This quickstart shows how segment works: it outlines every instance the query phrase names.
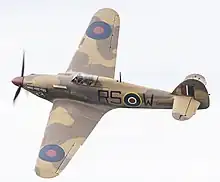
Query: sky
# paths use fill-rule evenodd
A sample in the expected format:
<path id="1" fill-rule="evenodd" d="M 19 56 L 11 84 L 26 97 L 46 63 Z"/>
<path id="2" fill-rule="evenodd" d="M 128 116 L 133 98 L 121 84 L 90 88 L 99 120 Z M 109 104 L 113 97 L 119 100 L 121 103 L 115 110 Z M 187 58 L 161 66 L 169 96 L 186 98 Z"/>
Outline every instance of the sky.
<path id="1" fill-rule="evenodd" d="M 115 79 L 121 70 L 123 81 L 129 82 L 153 88 L 161 89 L 172 92 L 175 87 L 190 73 L 200 73 L 206 78 L 211 104 L 207 110 L 200 111 L 188 121 L 182 122 L 177 121 L 172 118 L 172 110 L 134 110 L 120 109 L 109 112 L 103 117 L 86 142 L 77 153 L 63 172 L 58 177 L 48 180 L 56 182 L 120 181 L 157 182 L 196 182 L 220 181 L 220 148 L 219 144 L 220 134 L 220 125 L 218 116 L 219 90 L 219 79 L 220 41 L 219 10 L 220 2 L 216 0 L 166 0 L 147 0 L 123 1 L 113 0 L 105 1 L 95 0 L 91 1 L 83 0 L 44 0 L 32 1 L 22 0 L 18 1 L 12 0 L 5 1 L 0 0 L 0 57 L 1 87 L 0 94 L 1 130 L 0 135 L 2 148 L 0 152 L 1 158 L 1 168 L 0 180 L 15 181 L 28 180 L 34 182 L 49 181 L 36 176 L 34 169 L 44 131 L 52 104 L 22 90 L 14 107 L 12 101 L 17 88 L 10 81 L 21 73 L 22 49 L 26 50 L 26 61 L 25 74 L 36 73 L 60 73 L 66 70 L 92 16 L 98 9 L 106 7 L 115 9 L 120 15 L 121 23 Z"/>

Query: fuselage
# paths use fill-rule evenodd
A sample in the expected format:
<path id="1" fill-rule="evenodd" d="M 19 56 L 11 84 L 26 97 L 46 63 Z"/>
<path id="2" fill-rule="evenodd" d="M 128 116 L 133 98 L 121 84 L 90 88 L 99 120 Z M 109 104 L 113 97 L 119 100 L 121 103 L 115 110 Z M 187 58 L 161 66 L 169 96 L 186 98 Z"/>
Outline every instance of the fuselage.
<path id="1" fill-rule="evenodd" d="M 171 109 L 173 104 L 173 95 L 168 92 L 156 89 L 149 88 L 124 82 L 120 82 L 111 78 L 103 77 L 81 73 L 64 73 L 66 74 L 50 75 L 43 75 L 33 74 L 24 77 L 23 84 L 24 89 L 43 99 L 53 102 L 54 99 L 68 99 L 94 104 L 103 105 L 107 105 L 113 108 L 138 108 L 167 109 Z"/>

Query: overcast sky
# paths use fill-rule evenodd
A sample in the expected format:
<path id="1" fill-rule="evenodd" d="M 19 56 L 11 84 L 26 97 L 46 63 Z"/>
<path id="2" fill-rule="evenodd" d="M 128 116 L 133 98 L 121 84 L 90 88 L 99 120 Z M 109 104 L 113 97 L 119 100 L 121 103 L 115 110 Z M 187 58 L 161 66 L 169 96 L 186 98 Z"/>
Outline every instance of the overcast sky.
<path id="1" fill-rule="evenodd" d="M 125 1 L 113 0 L 106 1 L 96 0 L 46 0 L 31 1 L 23 0 L 10 0 L 6 1 L 0 0 L 0 60 L 2 64 L 0 68 L 1 96 L 0 104 L 1 114 L 1 130 L 0 134 L 1 142 L 1 167 L 0 181 L 24 181 L 39 182 L 47 180 L 35 176 L 34 167 L 48 117 L 52 104 L 30 94 L 26 95 L 25 91 L 20 92 L 15 108 L 11 103 L 17 88 L 11 82 L 12 78 L 20 75 L 21 69 L 22 49 L 26 49 L 26 63 L 25 74 L 36 73 L 56 73 L 65 71 L 84 33 L 93 14 L 100 8 L 109 7 L 118 11 L 121 21 L 116 74 L 118 79 L 118 72 L 122 71 L 122 80 L 146 86 L 172 91 L 189 73 L 199 73 L 206 77 L 208 90 L 211 95 L 211 105 L 208 110 L 200 111 L 190 120 L 185 122 L 179 122 L 173 119 L 171 110 L 130 110 L 122 109 L 109 112 L 104 116 L 81 149 L 76 154 L 61 175 L 51 180 L 55 182 L 86 182 L 90 181 L 103 182 L 122 181 L 147 182 L 196 182 L 220 181 L 220 149 L 219 145 L 220 133 L 220 124 L 218 115 L 219 91 L 220 30 L 219 21 L 220 13 L 219 9 L 220 4 L 219 0 L 164 0 L 129 0 Z"/>

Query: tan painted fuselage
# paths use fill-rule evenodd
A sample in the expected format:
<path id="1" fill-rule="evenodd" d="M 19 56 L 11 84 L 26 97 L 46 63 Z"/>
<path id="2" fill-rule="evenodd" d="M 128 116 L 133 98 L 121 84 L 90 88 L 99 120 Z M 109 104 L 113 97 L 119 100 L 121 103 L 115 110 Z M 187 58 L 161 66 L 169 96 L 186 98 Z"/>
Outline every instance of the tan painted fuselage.
<path id="1" fill-rule="evenodd" d="M 173 95 L 168 92 L 156 89 L 149 88 L 124 82 L 105 77 L 101 77 L 94 75 L 92 75 L 89 77 L 92 83 L 90 85 L 82 83 L 78 83 L 74 82 L 74 76 L 79 73 L 74 74 L 42 75 L 32 75 L 24 77 L 24 83 L 23 88 L 29 91 L 35 95 L 43 99 L 53 102 L 53 100 L 58 98 L 67 99 L 88 103 L 96 104 L 100 105 L 101 104 L 108 105 L 113 108 L 141 108 L 164 109 L 171 109 L 173 104 Z"/>

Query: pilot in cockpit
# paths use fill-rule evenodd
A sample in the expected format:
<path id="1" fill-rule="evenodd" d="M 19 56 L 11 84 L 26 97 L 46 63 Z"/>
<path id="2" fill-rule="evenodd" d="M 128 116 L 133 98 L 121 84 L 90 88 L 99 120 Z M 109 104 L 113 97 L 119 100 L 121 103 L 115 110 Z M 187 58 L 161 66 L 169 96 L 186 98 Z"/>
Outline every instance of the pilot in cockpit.
<path id="1" fill-rule="evenodd" d="M 77 84 L 82 84 L 83 80 L 83 77 L 79 75 L 75 77 L 74 82 Z"/>
<path id="2" fill-rule="evenodd" d="M 82 75 L 78 75 L 71 81 L 73 82 L 80 85 L 90 86 L 93 82 L 93 79 L 90 77 L 84 77 L 86 76 L 83 77 Z"/>

